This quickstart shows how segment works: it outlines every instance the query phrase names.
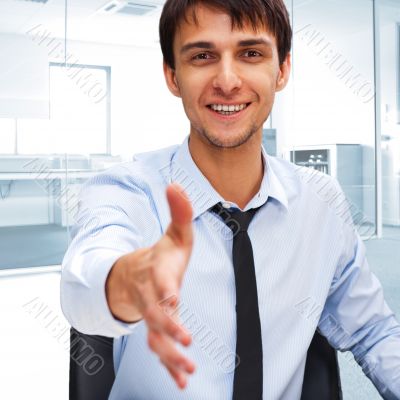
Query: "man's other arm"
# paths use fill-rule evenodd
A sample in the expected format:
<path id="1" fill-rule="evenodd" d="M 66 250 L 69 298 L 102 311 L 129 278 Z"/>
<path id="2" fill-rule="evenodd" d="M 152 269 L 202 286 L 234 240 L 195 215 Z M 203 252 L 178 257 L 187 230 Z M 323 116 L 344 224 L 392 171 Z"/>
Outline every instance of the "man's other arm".
<path id="1" fill-rule="evenodd" d="M 343 236 L 344 250 L 342 258 L 336 274 L 318 326 L 322 334 L 327 337 L 332 346 L 342 351 L 350 350 L 366 375 L 371 379 L 383 398 L 393 400 L 400 399 L 400 325 L 385 301 L 381 284 L 369 268 L 365 254 L 365 247 L 359 235 L 355 233 L 351 226 L 345 226 L 345 232 Z"/>

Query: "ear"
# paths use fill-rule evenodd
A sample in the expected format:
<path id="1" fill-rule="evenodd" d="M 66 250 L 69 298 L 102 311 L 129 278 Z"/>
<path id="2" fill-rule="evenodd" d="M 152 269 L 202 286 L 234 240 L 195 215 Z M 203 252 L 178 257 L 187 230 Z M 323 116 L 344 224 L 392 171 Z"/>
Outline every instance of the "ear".
<path id="1" fill-rule="evenodd" d="M 167 85 L 170 91 L 173 95 L 177 97 L 181 97 L 180 91 L 176 76 L 175 70 L 173 69 L 164 62 L 163 63 L 163 69 L 166 82 Z"/>
<path id="2" fill-rule="evenodd" d="M 280 66 L 279 68 L 279 72 L 276 83 L 276 90 L 277 92 L 283 90 L 286 86 L 289 80 L 291 69 L 291 55 L 289 52 L 284 61 Z"/>

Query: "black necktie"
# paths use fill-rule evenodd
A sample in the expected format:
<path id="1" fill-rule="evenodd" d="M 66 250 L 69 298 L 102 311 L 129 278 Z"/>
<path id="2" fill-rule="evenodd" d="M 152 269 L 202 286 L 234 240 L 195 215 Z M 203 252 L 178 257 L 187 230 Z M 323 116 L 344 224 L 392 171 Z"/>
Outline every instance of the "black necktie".
<path id="1" fill-rule="evenodd" d="M 236 288 L 236 306 L 237 334 L 236 353 L 239 358 L 239 362 L 234 374 L 233 400 L 261 400 L 263 385 L 261 328 L 259 313 L 256 280 L 252 246 L 247 231 L 249 225 L 258 208 L 243 212 L 239 210 L 230 212 L 219 203 L 210 210 L 220 216 L 233 233 L 233 260 Z"/>

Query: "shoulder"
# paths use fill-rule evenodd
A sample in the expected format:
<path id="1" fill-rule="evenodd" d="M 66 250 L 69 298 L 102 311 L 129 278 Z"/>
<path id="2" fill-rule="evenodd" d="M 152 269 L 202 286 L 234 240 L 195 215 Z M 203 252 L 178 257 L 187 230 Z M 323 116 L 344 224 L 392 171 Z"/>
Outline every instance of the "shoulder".
<path id="1" fill-rule="evenodd" d="M 168 183 L 163 173 L 163 171 L 169 163 L 178 146 L 173 146 L 159 150 L 139 154 L 134 156 L 132 161 L 124 162 L 109 168 L 88 179 L 81 187 L 79 195 L 79 203 L 87 208 L 95 208 L 102 207 L 123 209 L 126 214 L 138 213 L 138 210 L 150 209 L 154 211 L 159 203 L 163 204 L 165 201 L 165 188 Z"/>
<path id="2" fill-rule="evenodd" d="M 269 156 L 268 160 L 275 174 L 283 186 L 288 198 L 289 207 L 292 206 L 297 212 L 304 211 L 309 213 L 309 215 L 318 215 L 321 217 L 329 217 L 331 221 L 335 221 L 340 224 L 345 223 L 352 226 L 351 205 L 339 183 L 336 178 L 311 168 L 299 166 L 283 159 Z"/>
<path id="3" fill-rule="evenodd" d="M 268 162 L 274 173 L 285 188 L 289 196 L 294 197 L 304 195 L 308 195 L 316 199 L 321 197 L 317 196 L 323 192 L 323 188 L 330 187 L 340 190 L 340 186 L 335 178 L 332 177 L 317 170 L 297 165 L 284 159 L 270 156 L 268 156 Z"/>
<path id="4" fill-rule="evenodd" d="M 179 146 L 176 145 L 154 151 L 142 153 L 134 155 L 131 161 L 124 162 L 111 167 L 97 174 L 89 179 L 83 186 L 84 191 L 96 186 L 109 187 L 109 189 L 118 188 L 122 190 L 140 190 L 147 191 L 152 184 L 164 179 L 164 171 L 169 165 L 171 159 Z"/>

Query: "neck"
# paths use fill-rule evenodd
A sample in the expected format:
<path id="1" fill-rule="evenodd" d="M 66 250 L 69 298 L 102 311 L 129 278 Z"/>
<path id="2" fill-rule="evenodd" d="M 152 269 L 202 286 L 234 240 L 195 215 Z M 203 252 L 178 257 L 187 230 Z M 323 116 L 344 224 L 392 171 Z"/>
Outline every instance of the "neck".
<path id="1" fill-rule="evenodd" d="M 194 162 L 216 191 L 227 201 L 234 202 L 243 210 L 250 200 L 256 195 L 260 188 L 264 172 L 261 150 L 261 137 L 262 131 L 255 134 L 245 143 L 235 148 L 224 148 L 218 147 L 201 138 L 198 134 L 191 133 L 189 143 L 189 149 Z"/>

